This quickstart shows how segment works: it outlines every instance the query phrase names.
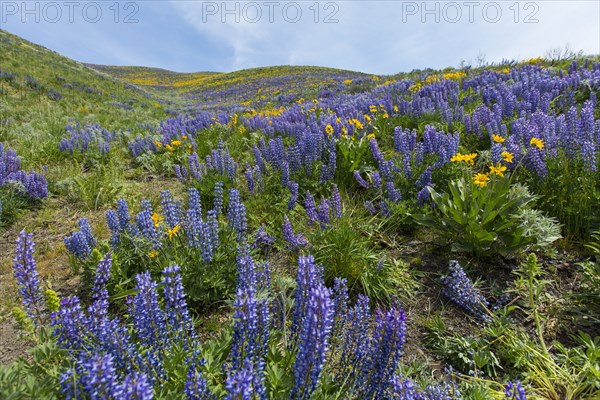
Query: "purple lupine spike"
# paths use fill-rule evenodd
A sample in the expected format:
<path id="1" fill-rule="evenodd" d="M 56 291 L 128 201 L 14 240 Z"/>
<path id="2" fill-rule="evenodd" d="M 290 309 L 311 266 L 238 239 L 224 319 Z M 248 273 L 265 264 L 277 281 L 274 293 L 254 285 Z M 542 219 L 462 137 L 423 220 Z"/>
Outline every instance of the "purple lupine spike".
<path id="1" fill-rule="evenodd" d="M 387 181 L 386 183 L 386 187 L 388 199 L 394 203 L 396 203 L 400 201 L 402 197 L 399 189 L 396 189 L 393 181 Z"/>
<path id="2" fill-rule="evenodd" d="M 374 205 L 372 201 L 368 200 L 366 201 L 365 202 L 365 207 L 370 215 L 375 215 L 377 212 Z"/>
<path id="3" fill-rule="evenodd" d="M 96 240 L 94 237 L 91 227 L 87 218 L 81 218 L 78 222 L 78 224 L 80 228 L 80 230 L 84 236 L 88 245 L 92 248 L 96 245 Z"/>
<path id="4" fill-rule="evenodd" d="M 137 227 L 143 237 L 149 241 L 154 249 L 160 248 L 162 244 L 159 237 L 159 233 L 152 219 L 152 212 L 151 208 L 149 209 L 144 209 L 136 215 L 136 219 Z"/>
<path id="5" fill-rule="evenodd" d="M 290 172 L 288 163 L 284 161 L 282 165 L 282 182 L 281 180 L 282 187 L 287 187 L 289 186 L 290 178 Z"/>
<path id="6" fill-rule="evenodd" d="M 318 215 L 317 213 L 315 204 L 314 199 L 310 191 L 307 191 L 305 199 L 305 208 L 307 215 L 309 219 L 309 225 L 312 225 L 312 223 L 318 221 Z"/>
<path id="7" fill-rule="evenodd" d="M 92 301 L 100 301 L 107 304 L 108 300 L 108 292 L 106 286 L 110 279 L 110 271 L 112 267 L 112 253 L 107 253 L 102 260 L 99 261 L 98 264 L 94 279 L 94 284 L 92 290 Z"/>
<path id="8" fill-rule="evenodd" d="M 158 303 L 158 294 L 156 289 L 158 285 L 152 280 L 148 271 L 136 275 L 136 287 L 137 293 L 129 302 L 128 306 L 130 315 L 139 340 L 144 345 L 150 347 L 161 347 L 165 341 L 167 332 L 166 327 L 166 319 L 164 314 Z"/>
<path id="9" fill-rule="evenodd" d="M 22 302 L 27 314 L 36 326 L 41 325 L 43 320 L 42 314 L 44 305 L 42 293 L 40 288 L 39 277 L 37 270 L 37 265 L 34 257 L 35 247 L 33 240 L 33 234 L 27 234 L 23 229 L 20 233 L 16 242 L 15 257 L 13 260 L 13 274 L 19 288 L 19 292 Z"/>
<path id="10" fill-rule="evenodd" d="M 223 194 L 224 186 L 222 181 L 219 181 L 215 183 L 214 190 L 214 210 L 216 211 L 217 215 L 221 215 L 223 211 Z"/>
<path id="11" fill-rule="evenodd" d="M 318 386 L 322 370 L 325 364 L 326 356 L 329 349 L 329 341 L 332 328 L 334 307 L 329 289 L 321 285 L 310 288 L 308 299 L 306 313 L 303 319 L 298 342 L 298 353 L 293 367 L 294 371 L 295 382 L 290 398 L 295 399 L 309 399 Z"/>
<path id="12" fill-rule="evenodd" d="M 153 389 L 151 381 L 146 374 L 137 372 L 130 372 L 125 378 L 122 385 L 122 395 L 123 400 L 153 400 Z"/>
<path id="13" fill-rule="evenodd" d="M 322 229 L 325 229 L 330 223 L 330 213 L 329 200 L 325 198 L 323 198 L 319 204 L 317 212 L 319 221 Z"/>
<path id="14" fill-rule="evenodd" d="M 388 205 L 385 199 L 382 199 L 378 204 L 379 211 L 383 217 L 388 218 L 392 215 Z"/>
<path id="15" fill-rule="evenodd" d="M 363 179 L 359 171 L 357 170 L 356 169 L 353 173 L 353 175 L 357 183 L 362 187 L 366 189 L 370 188 L 369 187 L 369 184 Z"/>
<path id="16" fill-rule="evenodd" d="M 129 229 L 130 219 L 127 202 L 122 197 L 117 200 L 118 207 L 117 205 L 117 214 L 119 225 L 120 231 L 123 232 L 127 231 Z"/>
<path id="17" fill-rule="evenodd" d="M 54 328 L 53 335 L 56 339 L 58 344 L 72 355 L 76 355 L 81 351 L 87 348 L 86 339 L 89 331 L 86 317 L 83 311 L 78 297 L 74 296 L 61 299 L 59 311 L 52 314 L 52 320 L 51 324 Z"/>
<path id="18" fill-rule="evenodd" d="M 248 361 L 246 361 L 243 368 L 236 370 L 230 372 L 226 381 L 225 386 L 227 393 L 224 400 L 251 400 L 254 392 L 253 384 L 254 382 L 254 374 L 252 364 Z"/>
<path id="19" fill-rule="evenodd" d="M 264 246 L 264 247 L 268 247 L 272 246 L 275 242 L 275 238 L 267 233 L 264 225 L 261 225 L 257 231 L 255 235 L 255 239 L 253 247 Z"/>
<path id="20" fill-rule="evenodd" d="M 299 334 L 302 319 L 305 317 L 309 292 L 310 288 L 323 283 L 323 272 L 322 267 L 316 264 L 313 255 L 309 255 L 307 256 L 300 256 L 298 259 L 298 269 L 296 281 L 295 303 L 294 304 L 292 326 L 292 334 L 295 335 Z"/>
<path id="21" fill-rule="evenodd" d="M 255 183 L 252 169 L 249 164 L 246 164 L 245 177 L 246 177 L 247 185 L 249 192 L 253 194 L 255 193 Z"/>
<path id="22" fill-rule="evenodd" d="M 394 372 L 397 368 L 400 362 L 406 337 L 406 317 L 404 311 L 398 307 L 393 307 L 387 311 L 377 310 L 374 333 L 369 342 L 368 351 L 369 355 L 366 357 L 355 383 L 355 387 L 362 398 L 382 398 L 387 388 L 391 386 Z"/>
<path id="23" fill-rule="evenodd" d="M 516 380 L 514 383 L 510 381 L 506 383 L 505 392 L 505 400 L 526 400 L 527 398 L 526 393 L 520 381 Z"/>
<path id="24" fill-rule="evenodd" d="M 92 358 L 81 363 L 80 383 L 82 391 L 87 394 L 92 398 L 102 399 L 123 398 L 123 388 L 119 381 L 113 358 L 110 354 L 95 354 Z"/>
<path id="25" fill-rule="evenodd" d="M 287 205 L 288 210 L 293 210 L 295 207 L 297 201 L 298 195 L 298 191 L 299 187 L 298 183 L 294 181 L 290 181 L 288 185 L 288 187 L 290 191 L 290 198 Z"/>
<path id="26" fill-rule="evenodd" d="M 207 388 L 206 381 L 196 365 L 192 365 L 188 370 L 186 381 L 184 388 L 184 392 L 188 400 L 204 400 L 210 397 L 210 392 Z"/>
<path id="27" fill-rule="evenodd" d="M 183 211 L 181 205 L 179 201 L 173 200 L 171 194 L 170 190 L 163 190 L 160 195 L 161 199 L 161 206 L 165 217 L 165 221 L 170 229 L 174 228 L 182 223 Z"/>
<path id="28" fill-rule="evenodd" d="M 429 200 L 431 197 L 430 186 L 424 186 L 417 194 L 417 205 L 421 207 L 425 205 Z"/>
<path id="29" fill-rule="evenodd" d="M 165 302 L 165 313 L 168 330 L 177 340 L 186 339 L 186 343 L 189 347 L 192 341 L 196 336 L 190 314 L 186 303 L 184 290 L 180 273 L 180 267 L 176 265 L 165 267 L 162 273 L 163 295 Z"/>
<path id="30" fill-rule="evenodd" d="M 378 171 L 374 171 L 371 176 L 373 183 L 369 186 L 371 187 L 377 189 L 375 190 L 380 190 L 382 182 L 381 176 L 379 172 Z"/>
<path id="31" fill-rule="evenodd" d="M 111 232 L 111 237 L 110 241 L 113 246 L 117 245 L 120 241 L 120 233 L 122 232 L 117 214 L 114 210 L 110 209 L 106 213 L 106 218 L 107 224 Z"/>
<path id="32" fill-rule="evenodd" d="M 342 205 L 340 193 L 338 187 L 334 184 L 332 188 L 332 193 L 330 201 L 332 206 L 333 210 L 334 217 L 338 219 L 342 217 Z"/>
<path id="33" fill-rule="evenodd" d="M 478 318 L 484 321 L 489 321 L 489 317 L 486 312 L 486 308 L 489 304 L 483 295 L 475 287 L 462 268 L 457 261 L 451 259 L 449 267 L 450 274 L 441 277 L 440 280 L 444 287 L 442 292 L 446 297 Z"/>
<path id="34" fill-rule="evenodd" d="M 88 243 L 86 236 L 81 231 L 76 231 L 69 236 L 65 237 L 64 242 L 66 247 L 68 251 L 76 257 L 82 260 L 86 259 L 91 255 L 92 250 Z"/>
<path id="35" fill-rule="evenodd" d="M 264 182 L 262 174 L 259 167 L 255 166 L 253 168 L 253 172 L 256 183 L 257 191 L 259 192 L 263 192 L 264 190 Z"/>

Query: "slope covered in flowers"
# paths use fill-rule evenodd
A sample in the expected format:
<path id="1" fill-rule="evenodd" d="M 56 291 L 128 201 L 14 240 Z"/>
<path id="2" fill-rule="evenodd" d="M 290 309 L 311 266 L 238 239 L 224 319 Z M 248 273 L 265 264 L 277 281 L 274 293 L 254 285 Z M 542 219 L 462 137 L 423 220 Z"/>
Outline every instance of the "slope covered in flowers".
<path id="1" fill-rule="evenodd" d="M 18 211 L 18 218 L 0 217 L 5 234 L 3 271 L 15 280 L 2 280 L 4 324 L 19 323 L 25 338 L 37 343 L 31 357 L 0 368 L 0 393 L 9 398 L 367 399 L 598 398 L 598 361 L 599 257 L 600 149 L 600 59 L 596 56 L 559 62 L 537 59 L 475 69 L 423 71 L 384 77 L 313 67 L 275 67 L 226 73 L 183 74 L 136 67 L 82 66 L 40 49 L 1 31 L 11 63 L 0 75 L 10 121 L 4 125 L 0 176 L 13 183 L 0 186 L 0 199 Z M 68 70 L 79 69 L 88 88 L 70 98 L 59 91 L 48 67 L 35 59 L 48 59 Z M 37 172 L 14 171 L 31 164 Z M 30 96 L 26 110 L 18 97 Z"/>

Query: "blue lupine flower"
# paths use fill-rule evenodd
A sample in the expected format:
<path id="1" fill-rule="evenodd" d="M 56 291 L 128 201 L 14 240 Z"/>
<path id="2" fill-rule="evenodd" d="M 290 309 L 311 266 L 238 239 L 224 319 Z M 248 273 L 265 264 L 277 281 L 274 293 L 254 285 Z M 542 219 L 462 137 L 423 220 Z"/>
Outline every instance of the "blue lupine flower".
<path id="1" fill-rule="evenodd" d="M 196 336 L 189 311 L 186 303 L 184 290 L 180 273 L 180 268 L 178 265 L 166 266 L 162 273 L 163 294 L 165 302 L 165 314 L 167 325 L 167 331 L 177 339 L 188 339 L 188 346 Z"/>
<path id="2" fill-rule="evenodd" d="M 83 233 L 79 231 L 75 231 L 69 236 L 65 237 L 64 242 L 66 247 L 68 251 L 76 257 L 83 260 L 88 258 L 92 250 L 88 243 L 87 239 Z"/>
<path id="3" fill-rule="evenodd" d="M 383 217 L 388 218 L 392 215 L 388 205 L 385 199 L 383 199 L 378 203 L 379 211 L 383 216 Z"/>
<path id="4" fill-rule="evenodd" d="M 91 399 L 100 399 L 123 398 L 123 388 L 118 379 L 117 373 L 112 355 L 107 354 L 103 355 L 95 354 L 89 361 L 85 361 L 81 364 L 80 383 L 82 387 L 82 391 L 88 394 Z"/>
<path id="5" fill-rule="evenodd" d="M 125 199 L 119 198 L 117 201 L 117 215 L 119 224 L 120 232 L 124 232 L 129 230 L 130 220 L 129 212 L 127 203 Z"/>
<path id="6" fill-rule="evenodd" d="M 331 203 L 333 209 L 333 213 L 336 218 L 341 218 L 342 214 L 342 206 L 340 193 L 338 187 L 334 184 L 332 188 Z"/>
<path id="7" fill-rule="evenodd" d="M 365 202 L 365 207 L 370 215 L 375 215 L 377 212 L 374 205 L 372 201 L 368 200 L 366 201 Z"/>
<path id="8" fill-rule="evenodd" d="M 162 244 L 159 237 L 159 233 L 156 227 L 152 218 L 152 210 L 144 209 L 136 215 L 136 219 L 137 227 L 143 237 L 149 241 L 154 249 L 160 248 Z"/>
<path id="9" fill-rule="evenodd" d="M 362 187 L 366 189 L 367 189 L 369 188 L 369 184 L 363 179 L 358 170 L 353 171 L 353 175 L 357 183 Z"/>
<path id="10" fill-rule="evenodd" d="M 442 293 L 451 300 L 481 320 L 487 321 L 490 319 L 486 311 L 488 303 L 484 296 L 476 289 L 457 261 L 451 259 L 449 267 L 451 274 L 440 277 L 440 281 L 444 286 Z"/>
<path id="11" fill-rule="evenodd" d="M 124 400 L 153 400 L 153 387 L 147 375 L 143 373 L 132 372 L 126 376 L 123 382 L 122 396 Z"/>
<path id="12" fill-rule="evenodd" d="M 380 173 L 378 171 L 374 171 L 371 175 L 372 181 L 373 181 L 370 187 L 374 188 L 379 191 L 379 190 L 381 187 L 382 181 Z"/>
<path id="13" fill-rule="evenodd" d="M 322 370 L 325 364 L 326 357 L 329 347 L 329 339 L 333 323 L 333 317 L 334 307 L 329 289 L 320 284 L 310 289 L 306 313 L 303 319 L 298 344 L 298 353 L 293 367 L 294 371 L 295 383 L 291 393 L 290 399 L 309 399 L 317 388 Z"/>
<path id="14" fill-rule="evenodd" d="M 329 200 L 325 198 L 323 198 L 320 203 L 318 207 L 317 213 L 319 222 L 320 222 L 321 228 L 326 228 L 330 223 L 330 216 L 329 209 L 330 211 L 329 204 Z"/>
<path id="15" fill-rule="evenodd" d="M 244 367 L 238 370 L 231 371 L 228 376 L 225 386 L 227 393 L 224 400 L 251 400 L 254 392 L 253 388 L 254 376 L 252 364 L 248 361 L 246 361 Z"/>
<path id="16" fill-rule="evenodd" d="M 129 302 L 129 313 L 138 338 L 143 345 L 150 347 L 156 346 L 161 347 L 164 342 L 168 333 L 166 326 L 166 318 L 158 302 L 157 284 L 151 278 L 148 271 L 136 275 L 136 287 L 137 293 Z"/>
<path id="17" fill-rule="evenodd" d="M 214 190 L 214 210 L 216 211 L 217 215 L 221 215 L 223 211 L 223 181 L 219 181 L 215 183 Z"/>
<path id="18" fill-rule="evenodd" d="M 509 381 L 506 385 L 505 392 L 505 400 L 526 400 L 527 398 L 526 393 L 520 381 L 516 380 L 514 383 Z"/>
<path id="19" fill-rule="evenodd" d="M 272 246 L 275 242 L 275 238 L 267 233 L 264 225 L 261 225 L 257 231 L 255 235 L 254 247 L 263 246 L 267 247 Z"/>
<path id="20" fill-rule="evenodd" d="M 111 232 L 111 237 L 110 241 L 111 245 L 116 246 L 120 241 L 120 234 L 122 231 L 117 213 L 114 210 L 110 209 L 106 213 L 106 220 L 108 225 Z"/>
<path id="21" fill-rule="evenodd" d="M 252 169 L 249 164 L 246 164 L 245 176 L 246 178 L 248 190 L 253 194 L 255 193 L 255 183 Z"/>
<path id="22" fill-rule="evenodd" d="M 165 221 L 170 229 L 174 229 L 176 225 L 181 225 L 182 221 L 183 213 L 181 205 L 179 201 L 173 200 L 171 194 L 169 190 L 165 190 L 160 193 L 161 201 L 161 206 L 165 217 Z"/>
<path id="23" fill-rule="evenodd" d="M 387 181 L 386 184 L 387 193 L 388 199 L 394 203 L 396 203 L 400 201 L 402 197 L 399 189 L 396 189 L 393 181 Z"/>
<path id="24" fill-rule="evenodd" d="M 86 240 L 89 246 L 93 248 L 96 244 L 96 240 L 95 239 L 88 220 L 87 218 L 81 218 L 78 222 L 79 228 L 80 226 L 80 230 L 84 235 Z"/>
<path id="25" fill-rule="evenodd" d="M 13 269 L 14 277 L 19 287 L 19 293 L 21 296 L 22 302 L 28 316 L 33 320 L 34 324 L 39 325 L 42 323 L 43 298 L 40 286 L 36 262 L 34 257 L 35 245 L 32 239 L 34 234 L 27 234 L 24 230 L 19 233 L 13 264 Z"/>
<path id="26" fill-rule="evenodd" d="M 288 210 L 293 210 L 296 204 L 298 196 L 298 191 L 299 187 L 298 183 L 294 181 L 290 181 L 288 187 L 290 191 L 290 198 L 287 205 Z"/>
<path id="27" fill-rule="evenodd" d="M 307 215 L 309 218 L 309 224 L 310 226 L 313 222 L 318 221 L 318 216 L 313 196 L 312 195 L 308 190 L 305 199 L 305 208 Z"/>
<path id="28" fill-rule="evenodd" d="M 289 165 L 288 163 L 284 161 L 282 165 L 282 183 L 281 181 L 282 187 L 288 187 L 290 180 L 290 174 Z"/>
<path id="29" fill-rule="evenodd" d="M 202 374 L 195 365 L 189 367 L 184 390 L 184 392 L 188 400 L 204 400 L 210 397 L 210 393 L 207 388 L 205 379 Z"/>

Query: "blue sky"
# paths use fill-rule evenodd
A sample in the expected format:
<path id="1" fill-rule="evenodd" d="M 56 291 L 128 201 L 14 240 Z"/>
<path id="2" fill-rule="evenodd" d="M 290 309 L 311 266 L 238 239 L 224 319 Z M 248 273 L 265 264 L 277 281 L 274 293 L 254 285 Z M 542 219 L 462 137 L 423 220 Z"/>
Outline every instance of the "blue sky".
<path id="1" fill-rule="evenodd" d="M 484 55 L 487 62 L 505 59 L 524 59 L 545 54 L 547 50 L 568 45 L 573 49 L 593 54 L 600 54 L 600 1 L 430 1 L 283 1 L 279 0 L 249 1 L 146 0 L 130 1 L 100 0 L 31 1 L 27 2 L 0 0 L 0 27 L 79 61 L 103 64 L 153 66 L 182 72 L 203 71 L 229 71 L 260 66 L 279 65 L 318 65 L 381 74 L 409 71 L 416 68 L 458 66 L 462 59 L 475 65 L 478 55 Z"/>

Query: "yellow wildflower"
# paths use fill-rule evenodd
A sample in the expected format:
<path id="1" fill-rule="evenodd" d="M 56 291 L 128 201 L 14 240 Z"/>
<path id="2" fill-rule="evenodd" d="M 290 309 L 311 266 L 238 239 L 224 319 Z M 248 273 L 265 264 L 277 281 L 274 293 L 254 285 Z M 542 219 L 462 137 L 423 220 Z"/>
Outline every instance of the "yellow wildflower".
<path id="1" fill-rule="evenodd" d="M 174 151 L 174 149 L 171 145 L 167 144 L 166 143 L 165 148 L 170 152 Z"/>
<path id="2" fill-rule="evenodd" d="M 399 110 L 398 106 L 395 105 L 393 108 L 395 112 L 398 112 Z"/>
<path id="3" fill-rule="evenodd" d="M 174 147 L 180 146 L 182 142 L 178 140 L 175 140 L 171 142 L 171 145 Z"/>
<path id="4" fill-rule="evenodd" d="M 543 149 L 544 145 L 544 143 L 542 139 L 536 138 L 532 138 L 530 141 L 530 145 L 538 147 L 539 150 Z"/>
<path id="5" fill-rule="evenodd" d="M 368 124 L 369 123 L 371 122 L 371 119 L 369 115 L 365 114 L 364 116 L 365 122 L 366 120 Z"/>
<path id="6" fill-rule="evenodd" d="M 152 221 L 153 220 L 155 228 L 156 227 L 158 227 L 159 223 L 164 220 L 164 217 L 163 217 L 156 213 L 152 213 L 154 214 L 151 216 Z"/>
<path id="7" fill-rule="evenodd" d="M 331 135 L 334 133 L 334 127 L 333 129 L 332 125 L 328 124 L 327 126 L 326 124 L 325 130 L 326 134 Z"/>
<path id="8" fill-rule="evenodd" d="M 508 163 L 512 163 L 514 155 L 512 153 L 505 151 L 504 150 L 501 154 L 502 157 L 504 161 Z"/>
<path id="9" fill-rule="evenodd" d="M 367 135 L 367 140 L 375 139 L 375 134 L 371 133 L 372 134 Z"/>
<path id="10" fill-rule="evenodd" d="M 498 176 L 503 177 L 504 175 L 504 173 L 507 169 L 507 167 L 500 164 L 499 164 L 496 166 L 493 165 L 489 167 L 490 169 L 490 173 Z"/>
<path id="11" fill-rule="evenodd" d="M 154 258 L 158 256 L 159 252 L 155 250 L 151 250 L 148 255 L 150 258 Z"/>
<path id="12" fill-rule="evenodd" d="M 501 143 L 505 142 L 506 139 L 499 135 L 496 134 L 492 135 L 492 138 L 495 143 Z"/>
<path id="13" fill-rule="evenodd" d="M 159 141 L 155 140 L 154 143 L 158 148 L 161 148 L 162 147 L 162 143 Z"/>
<path id="14" fill-rule="evenodd" d="M 182 139 L 185 140 L 189 137 L 186 135 L 182 135 Z"/>
<path id="15" fill-rule="evenodd" d="M 174 235 L 177 235 L 178 230 L 179 232 L 180 227 L 181 226 L 177 225 L 172 229 L 167 229 L 168 236 L 170 241 Z"/>
<path id="16" fill-rule="evenodd" d="M 489 174 L 485 174 L 480 173 L 476 174 L 472 182 L 481 187 L 485 187 L 490 179 L 488 175 Z"/>
<path id="17" fill-rule="evenodd" d="M 377 110 L 377 106 L 373 105 L 372 104 L 369 108 L 371 113 L 377 113 L 378 109 Z"/>

